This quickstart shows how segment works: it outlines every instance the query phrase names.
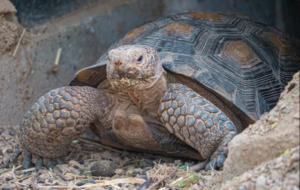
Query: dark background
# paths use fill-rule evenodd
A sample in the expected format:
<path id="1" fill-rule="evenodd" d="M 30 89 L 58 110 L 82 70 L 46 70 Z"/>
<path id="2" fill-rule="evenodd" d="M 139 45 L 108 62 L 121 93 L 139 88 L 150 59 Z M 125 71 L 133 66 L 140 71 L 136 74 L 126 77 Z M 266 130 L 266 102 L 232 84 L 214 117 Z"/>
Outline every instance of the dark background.
<path id="1" fill-rule="evenodd" d="M 295 37 L 300 38 L 300 0 L 139 0 L 143 2 L 140 8 L 144 10 L 147 9 L 147 2 L 158 5 L 155 7 L 149 7 L 149 9 L 157 9 L 156 17 L 164 16 L 191 11 L 204 11 L 208 12 L 219 11 L 226 11 L 239 12 L 247 14 L 256 20 L 275 27 Z M 18 11 L 17 15 L 21 24 L 32 27 L 34 25 L 55 17 L 59 17 L 76 10 L 85 8 L 101 4 L 105 4 L 109 5 L 107 0 L 10 0 L 16 7 Z M 128 2 L 127 6 L 136 6 L 135 3 Z M 118 16 L 125 16 L 121 12 Z"/>

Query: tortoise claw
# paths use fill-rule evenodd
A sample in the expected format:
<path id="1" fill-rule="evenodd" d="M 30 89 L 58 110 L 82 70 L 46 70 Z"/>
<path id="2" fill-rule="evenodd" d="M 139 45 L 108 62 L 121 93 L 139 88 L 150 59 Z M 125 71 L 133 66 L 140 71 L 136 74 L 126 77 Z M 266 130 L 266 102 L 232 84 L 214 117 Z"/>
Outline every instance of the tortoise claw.
<path id="1" fill-rule="evenodd" d="M 225 161 L 225 157 L 223 152 L 220 152 L 217 158 L 217 166 L 219 169 L 222 165 L 223 167 L 223 165 Z"/>
<path id="2" fill-rule="evenodd" d="M 42 166 L 43 160 L 41 157 L 37 157 L 35 164 L 36 169 L 38 172 L 41 168 L 42 170 Z"/>
<path id="3" fill-rule="evenodd" d="M 13 162 L 20 156 L 22 152 L 18 149 L 15 149 L 14 153 L 12 155 L 12 161 L 10 162 Z"/>
<path id="4" fill-rule="evenodd" d="M 59 165 L 62 164 L 64 164 L 64 162 L 61 158 L 57 158 L 56 161 Z"/>
<path id="5" fill-rule="evenodd" d="M 22 166 L 26 169 L 28 169 L 30 165 L 32 157 L 32 154 L 29 154 L 25 156 Z"/>
<path id="6" fill-rule="evenodd" d="M 53 170 L 54 166 L 54 165 L 51 159 L 46 159 L 46 164 L 48 169 L 52 168 Z"/>
<path id="7" fill-rule="evenodd" d="M 211 170 L 213 169 L 211 168 L 216 169 L 217 165 L 216 158 L 215 158 L 207 164 L 205 168 L 205 171 Z"/>

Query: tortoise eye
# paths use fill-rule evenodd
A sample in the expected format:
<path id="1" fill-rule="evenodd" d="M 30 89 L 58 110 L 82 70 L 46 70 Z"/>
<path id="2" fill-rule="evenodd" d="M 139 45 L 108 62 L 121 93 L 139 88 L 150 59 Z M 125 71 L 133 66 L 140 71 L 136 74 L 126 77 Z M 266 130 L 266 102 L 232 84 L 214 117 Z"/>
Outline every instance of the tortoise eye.
<path id="1" fill-rule="evenodd" d="M 137 58 L 136 62 L 139 63 L 143 60 L 143 56 L 141 54 L 138 59 Z"/>

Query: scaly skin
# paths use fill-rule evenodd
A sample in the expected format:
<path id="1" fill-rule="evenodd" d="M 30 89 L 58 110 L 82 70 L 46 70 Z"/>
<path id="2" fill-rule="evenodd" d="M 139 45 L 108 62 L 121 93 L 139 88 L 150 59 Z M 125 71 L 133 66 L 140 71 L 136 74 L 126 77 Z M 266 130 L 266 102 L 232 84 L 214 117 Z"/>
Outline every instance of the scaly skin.
<path id="1" fill-rule="evenodd" d="M 162 98 L 159 113 L 162 121 L 170 133 L 174 134 L 183 141 L 190 145 L 192 147 L 199 151 L 199 152 L 204 159 L 210 159 L 210 162 L 206 165 L 206 170 L 210 169 L 210 165 L 214 168 L 222 166 L 228 153 L 228 147 L 227 149 L 228 142 L 237 134 L 236 128 L 227 116 L 210 102 L 184 85 L 176 83 L 178 84 L 170 84 L 169 88 Z"/>
<path id="2" fill-rule="evenodd" d="M 109 110 L 112 105 L 110 105 L 110 96 L 108 93 L 89 87 L 63 87 L 51 91 L 42 96 L 38 100 L 29 110 L 24 117 L 19 136 L 22 148 L 36 155 L 46 158 L 58 158 L 66 155 L 69 146 L 73 139 L 79 136 L 91 123 L 97 119 L 101 119 Z"/>

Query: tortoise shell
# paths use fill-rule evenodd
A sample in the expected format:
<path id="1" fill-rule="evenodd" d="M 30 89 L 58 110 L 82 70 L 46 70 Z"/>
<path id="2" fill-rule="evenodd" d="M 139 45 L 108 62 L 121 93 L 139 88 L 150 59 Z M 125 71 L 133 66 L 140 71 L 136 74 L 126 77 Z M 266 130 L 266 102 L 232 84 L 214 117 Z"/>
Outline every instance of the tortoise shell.
<path id="1" fill-rule="evenodd" d="M 246 15 L 234 13 L 216 13 L 192 12 L 166 17 L 150 22 L 130 31 L 120 40 L 109 48 L 109 50 L 100 57 L 96 64 L 81 70 L 77 73 L 75 78 L 69 85 L 85 85 L 97 87 L 99 83 L 106 79 L 106 69 L 105 65 L 108 59 L 108 51 L 119 46 L 137 44 L 150 46 L 158 51 L 164 68 L 169 71 L 187 76 L 198 81 L 199 85 L 203 85 L 213 93 L 219 97 L 229 106 L 236 112 L 243 112 L 238 116 L 246 116 L 250 119 L 255 121 L 265 112 L 267 112 L 275 106 L 283 89 L 292 78 L 294 73 L 298 71 L 300 65 L 299 44 L 296 44 L 294 40 L 276 29 L 261 23 L 256 22 Z"/>

